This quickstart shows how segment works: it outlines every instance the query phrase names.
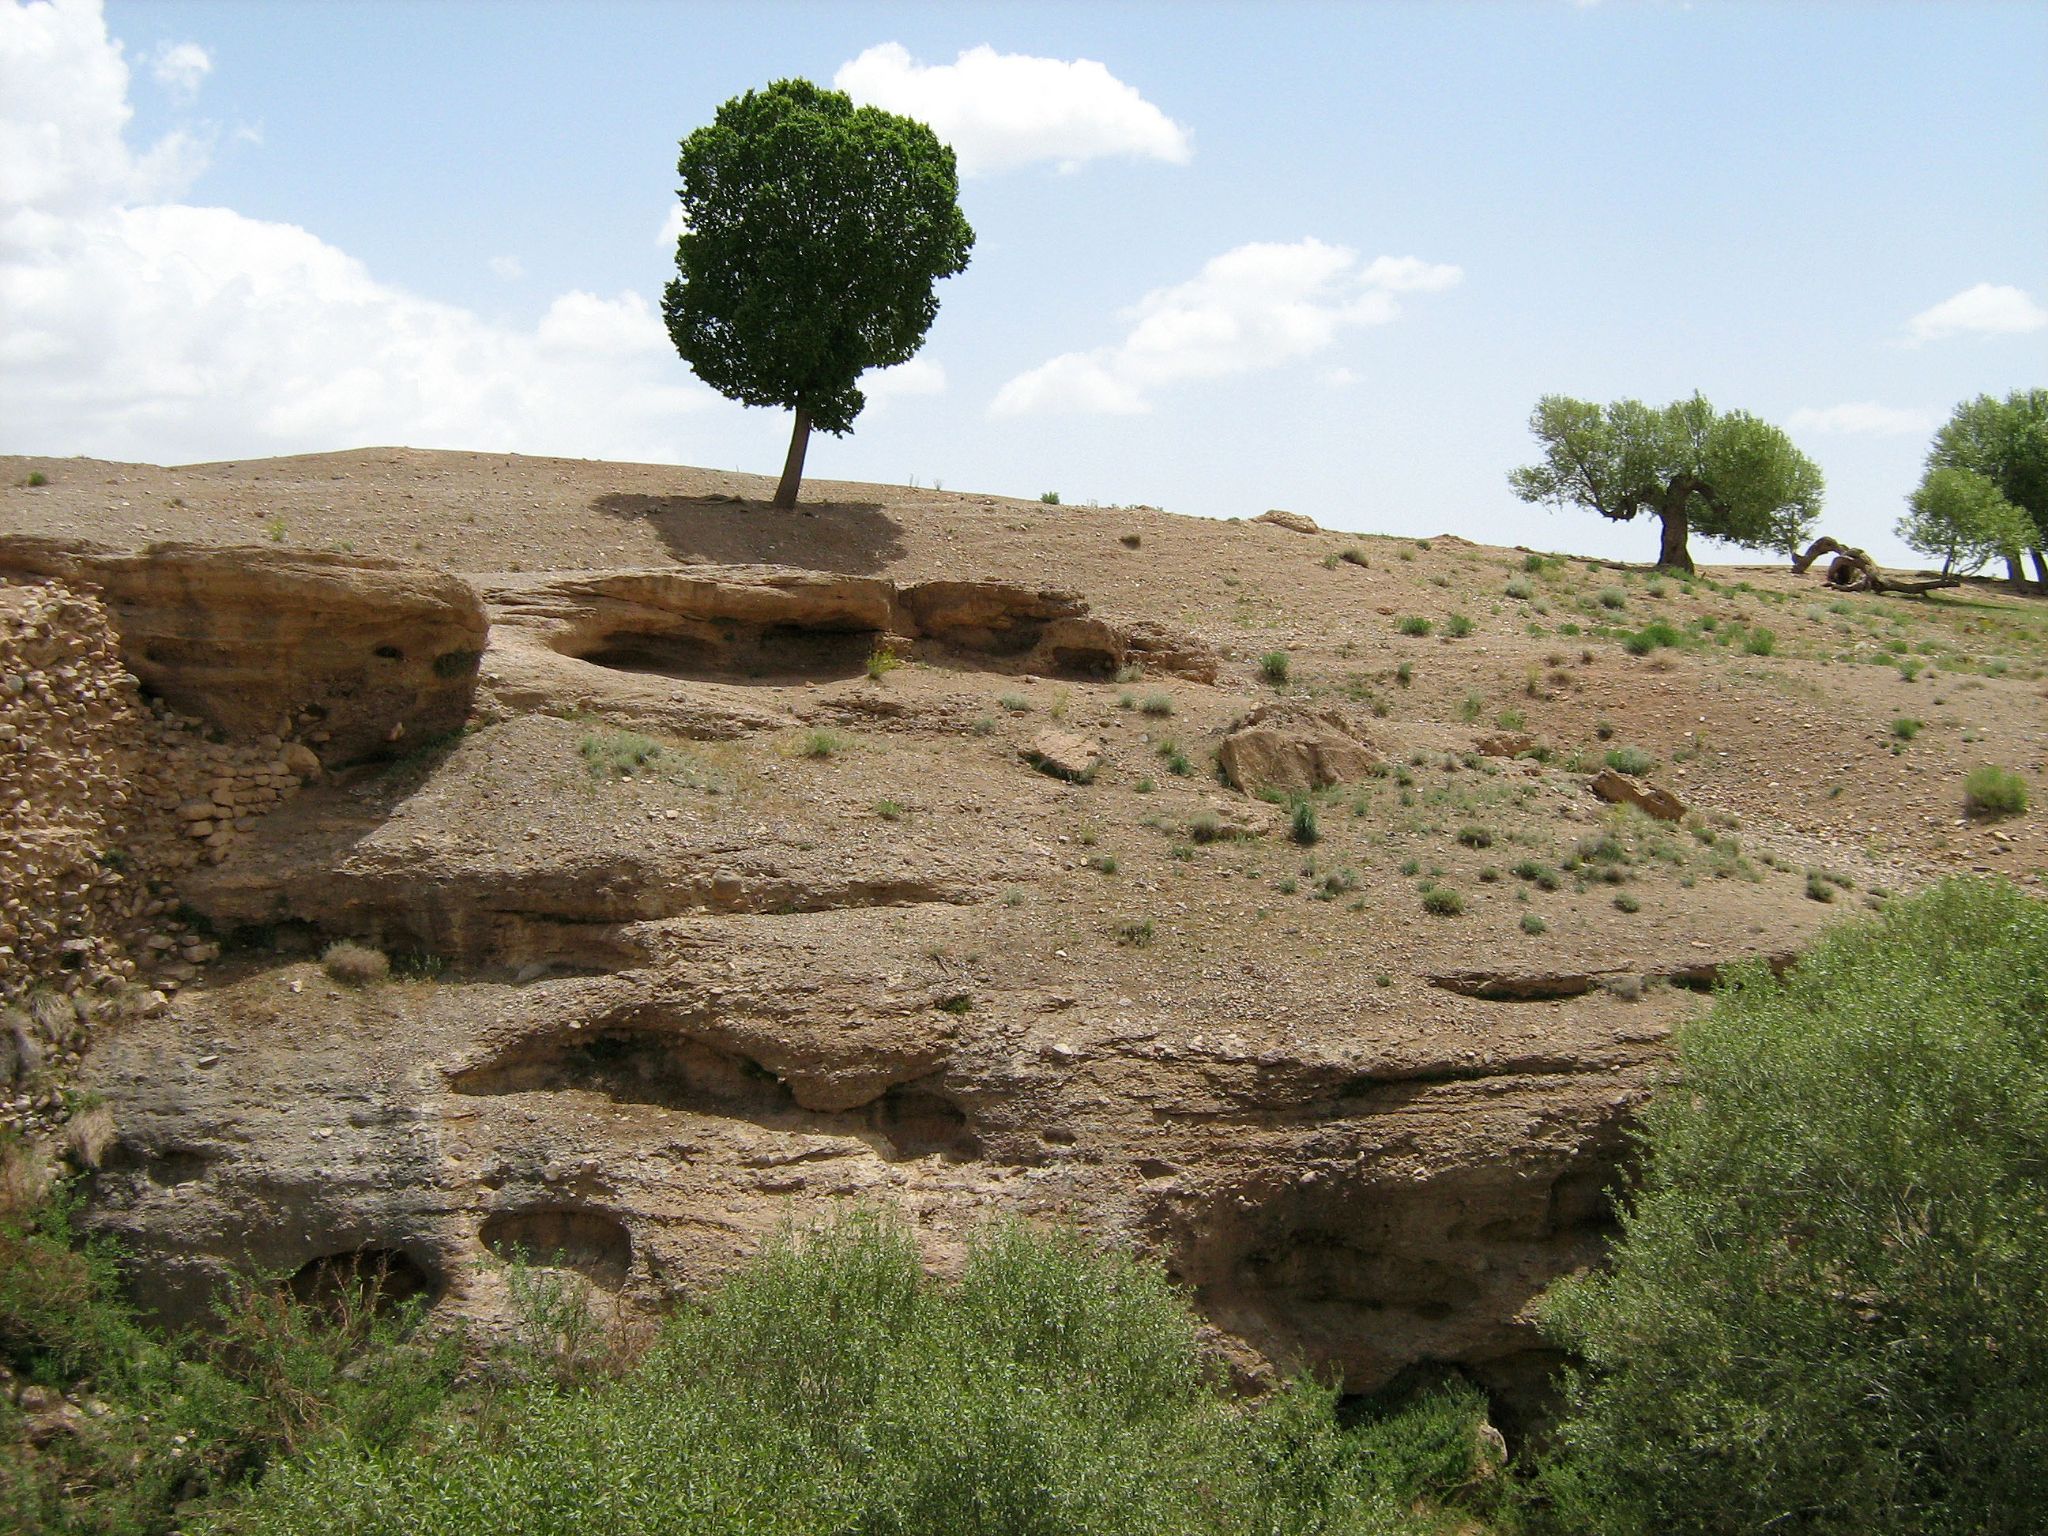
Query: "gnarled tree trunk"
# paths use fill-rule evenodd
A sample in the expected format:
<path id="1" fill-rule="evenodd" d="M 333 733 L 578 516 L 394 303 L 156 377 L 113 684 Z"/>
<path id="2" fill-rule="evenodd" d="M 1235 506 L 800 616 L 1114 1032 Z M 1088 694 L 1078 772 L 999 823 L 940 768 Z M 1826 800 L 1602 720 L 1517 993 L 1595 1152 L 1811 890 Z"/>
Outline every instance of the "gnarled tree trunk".
<path id="1" fill-rule="evenodd" d="M 1687 504 L 1690 494 L 1689 490 L 1668 498 L 1658 511 L 1662 527 L 1658 564 L 1660 568 L 1675 570 L 1690 575 L 1696 570 L 1688 548 L 1689 523 Z"/>
<path id="2" fill-rule="evenodd" d="M 1822 554 L 1834 554 L 1826 573 L 1828 586 L 1847 591 L 1869 591 L 1880 594 L 1920 595 L 1933 590 L 1961 586 L 1962 578 L 1946 573 L 1934 578 L 1902 578 L 1886 575 L 1864 550 L 1841 544 L 1833 538 L 1825 536 L 1814 541 L 1803 554 L 1796 553 L 1791 557 L 1794 574 L 1804 574 Z"/>

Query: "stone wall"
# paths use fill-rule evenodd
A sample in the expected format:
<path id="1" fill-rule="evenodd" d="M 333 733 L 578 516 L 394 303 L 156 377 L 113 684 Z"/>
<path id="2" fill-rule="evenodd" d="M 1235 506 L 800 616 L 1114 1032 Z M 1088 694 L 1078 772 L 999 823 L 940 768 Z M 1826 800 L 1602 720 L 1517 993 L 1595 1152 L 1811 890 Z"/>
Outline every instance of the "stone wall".
<path id="1" fill-rule="evenodd" d="M 0 1124 L 35 1130 L 63 1117 L 62 1085 L 96 1027 L 123 1015 L 152 1012 L 220 951 L 183 919 L 170 882 L 202 861 L 220 863 L 255 820 L 321 771 L 311 751 L 271 736 L 233 745 L 208 739 L 199 722 L 146 699 L 126 667 L 104 603 L 92 592 L 52 583 L 0 585 L 0 839 Z"/>

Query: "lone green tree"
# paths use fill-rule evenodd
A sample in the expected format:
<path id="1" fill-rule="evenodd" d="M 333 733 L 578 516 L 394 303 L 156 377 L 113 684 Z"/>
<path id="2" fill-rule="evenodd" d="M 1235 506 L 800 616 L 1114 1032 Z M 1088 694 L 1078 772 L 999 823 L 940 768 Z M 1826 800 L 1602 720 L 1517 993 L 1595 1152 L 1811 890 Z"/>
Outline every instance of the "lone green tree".
<path id="1" fill-rule="evenodd" d="M 956 158 L 927 125 L 870 107 L 856 108 L 848 96 L 793 78 L 734 98 L 681 143 L 678 194 L 686 223 L 676 248 L 677 275 L 665 288 L 662 311 L 677 352 L 708 385 L 745 404 L 793 409 L 793 432 L 774 506 L 794 507 L 812 428 L 844 436 L 866 403 L 857 381 L 865 370 L 904 363 L 918 351 L 937 312 L 934 283 L 966 267 L 974 236 L 959 207 Z"/>
<path id="2" fill-rule="evenodd" d="M 1944 577 L 1957 570 L 1966 575 L 1976 572 L 1996 555 L 2013 562 L 2038 534 L 2031 519 L 2008 501 L 1993 482 L 1975 471 L 1945 467 L 1930 469 L 1909 499 L 1909 513 L 1897 523 L 1896 533 L 1914 550 L 1942 560 L 1941 573 Z"/>
<path id="3" fill-rule="evenodd" d="M 1631 398 L 1602 406 L 1560 395 L 1542 397 L 1529 423 L 1544 452 L 1543 462 L 1511 471 L 1510 484 L 1522 501 L 1581 506 L 1614 520 L 1629 521 L 1647 511 L 1661 520 L 1660 566 L 1691 573 L 1690 533 L 1750 546 L 1793 551 L 1816 516 L 1823 492 L 1820 470 L 1777 428 L 1742 411 L 1719 413 L 1700 394 L 1656 409 Z"/>
<path id="4" fill-rule="evenodd" d="M 1960 404 L 1936 435 L 1927 460 L 1927 470 L 1956 469 L 1974 472 L 1992 483 L 2005 500 L 2024 514 L 2032 526 L 2024 547 L 2030 553 L 2038 584 L 2048 586 L 2048 499 L 2048 389 L 2016 390 L 2001 400 L 1986 394 Z M 2022 581 L 2019 548 L 2005 552 L 2011 579 Z"/>

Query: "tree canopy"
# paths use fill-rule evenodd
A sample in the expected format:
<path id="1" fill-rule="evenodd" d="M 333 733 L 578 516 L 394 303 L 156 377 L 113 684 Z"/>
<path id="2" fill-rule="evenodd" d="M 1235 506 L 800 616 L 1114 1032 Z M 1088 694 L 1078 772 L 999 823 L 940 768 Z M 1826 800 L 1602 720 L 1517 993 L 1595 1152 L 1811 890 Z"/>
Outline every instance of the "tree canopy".
<path id="1" fill-rule="evenodd" d="M 1942 561 L 1943 576 L 1955 569 L 1965 575 L 1975 572 L 1995 556 L 2015 559 L 2037 536 L 2033 522 L 2001 494 L 1997 485 L 1976 471 L 1947 467 L 1931 469 L 1909 499 L 1909 513 L 1898 522 L 1896 532 L 1913 549 Z"/>
<path id="2" fill-rule="evenodd" d="M 1630 398 L 1602 406 L 1560 395 L 1543 396 L 1531 416 L 1530 427 L 1545 452 L 1543 462 L 1511 471 L 1510 484 L 1523 501 L 1581 506 L 1614 520 L 1629 521 L 1647 510 L 1663 524 L 1658 564 L 1686 571 L 1694 569 L 1687 541 L 1691 532 L 1751 547 L 1794 550 L 1816 516 L 1823 492 L 1820 470 L 1777 428 L 1742 411 L 1720 413 L 1698 394 L 1657 409 Z"/>
<path id="3" fill-rule="evenodd" d="M 2001 400 L 1985 394 L 1960 404 L 1937 433 L 1926 464 L 1930 472 L 1951 469 L 1971 471 L 1992 483 L 2004 500 L 2024 514 L 2032 526 L 2024 547 L 2032 551 L 2038 580 L 2048 586 L 2048 476 L 2048 389 L 2016 390 Z M 2018 577 L 2018 549 L 2007 556 Z"/>
<path id="4" fill-rule="evenodd" d="M 706 383 L 741 403 L 794 409 L 791 449 L 775 505 L 793 507 L 810 428 L 846 434 L 866 403 L 857 382 L 863 371 L 903 363 L 918 351 L 937 312 L 935 280 L 964 270 L 975 237 L 959 207 L 955 154 L 923 123 L 870 107 L 856 108 L 848 96 L 793 78 L 734 98 L 681 143 L 679 196 L 686 222 L 676 250 L 677 275 L 665 288 L 662 311 L 677 351 Z"/>

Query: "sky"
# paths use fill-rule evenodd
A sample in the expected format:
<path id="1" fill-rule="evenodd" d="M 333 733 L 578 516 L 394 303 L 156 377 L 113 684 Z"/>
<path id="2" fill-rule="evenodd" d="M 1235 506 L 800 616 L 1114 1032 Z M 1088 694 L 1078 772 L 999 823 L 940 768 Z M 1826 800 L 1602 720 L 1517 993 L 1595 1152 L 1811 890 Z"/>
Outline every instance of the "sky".
<path id="1" fill-rule="evenodd" d="M 809 474 L 1239 517 L 1282 506 L 1336 527 L 1654 558 L 1655 528 L 1516 502 L 1506 472 L 1536 457 L 1528 413 L 1544 393 L 1663 402 L 1695 392 L 1784 426 L 1828 480 L 1819 531 L 1912 562 L 1892 532 L 1936 428 L 1959 400 L 2048 384 L 2048 4 L 1487 3 L 1259 4 L 456 3 L 452 0 L 0 0 L 0 451 L 178 463 L 389 444 L 780 470 L 790 419 L 718 397 L 673 352 L 657 307 L 673 265 L 677 141 L 743 90 L 799 75 L 928 122 L 957 151 L 975 248 L 916 359 L 865 381 L 871 403 L 847 438 L 813 438 Z"/>

